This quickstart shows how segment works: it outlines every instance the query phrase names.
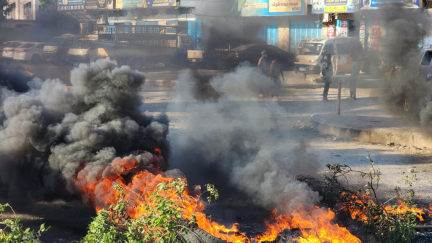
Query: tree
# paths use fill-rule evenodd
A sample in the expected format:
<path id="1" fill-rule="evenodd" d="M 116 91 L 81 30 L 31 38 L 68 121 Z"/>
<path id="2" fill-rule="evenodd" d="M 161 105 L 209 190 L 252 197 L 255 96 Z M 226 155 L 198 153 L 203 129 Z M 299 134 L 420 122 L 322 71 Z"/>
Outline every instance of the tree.
<path id="1" fill-rule="evenodd" d="M 12 7 L 8 5 L 8 0 L 0 0 L 0 22 L 6 18 L 6 14 L 12 11 Z"/>
<path id="2" fill-rule="evenodd" d="M 42 7 L 43 11 L 48 11 L 52 10 L 56 11 L 57 9 L 57 1 L 55 0 L 39 0 L 41 4 L 41 9 Z M 1 1 L 3 0 L 0 0 Z"/>

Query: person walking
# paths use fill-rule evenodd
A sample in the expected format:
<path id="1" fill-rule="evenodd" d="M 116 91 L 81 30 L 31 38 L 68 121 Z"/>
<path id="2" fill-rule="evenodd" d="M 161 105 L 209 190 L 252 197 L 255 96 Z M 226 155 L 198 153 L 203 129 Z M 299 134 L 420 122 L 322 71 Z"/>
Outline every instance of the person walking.
<path id="1" fill-rule="evenodd" d="M 357 60 L 357 54 L 353 53 L 352 53 L 351 57 L 352 57 L 353 64 L 351 69 L 350 88 L 350 99 L 357 100 L 356 97 L 356 83 L 358 79 L 361 68 Z"/>
<path id="2" fill-rule="evenodd" d="M 329 89 L 331 82 L 331 78 L 333 74 L 333 66 L 332 57 L 331 53 L 325 50 L 323 52 L 323 57 L 321 60 L 321 68 L 323 77 L 322 77 L 324 82 L 323 99 L 323 101 L 328 101 L 328 97 L 327 99 Z"/>
<path id="3" fill-rule="evenodd" d="M 279 91 L 281 84 L 281 76 L 283 81 L 284 79 L 284 75 L 283 75 L 281 63 L 280 63 L 278 58 L 275 58 L 272 62 L 270 66 L 270 76 L 274 83 L 274 86 L 272 90 L 271 95 L 272 99 L 275 95 L 276 97 L 276 99 L 279 100 Z"/>

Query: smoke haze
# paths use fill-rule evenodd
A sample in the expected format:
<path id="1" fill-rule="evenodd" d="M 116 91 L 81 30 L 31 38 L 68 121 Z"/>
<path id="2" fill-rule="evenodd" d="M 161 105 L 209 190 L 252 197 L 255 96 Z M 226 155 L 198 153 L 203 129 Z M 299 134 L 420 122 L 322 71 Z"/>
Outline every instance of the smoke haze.
<path id="1" fill-rule="evenodd" d="M 168 111 L 187 112 L 183 122 L 187 128 L 176 138 L 170 139 L 173 148 L 172 165 L 185 172 L 189 182 L 199 184 L 211 182 L 219 188 L 224 186 L 242 191 L 249 195 L 255 202 L 270 209 L 277 207 L 281 212 L 292 209 L 297 209 L 301 204 L 306 208 L 314 205 L 319 199 L 318 194 L 310 190 L 305 184 L 297 182 L 294 178 L 299 174 L 315 175 L 319 168 L 319 164 L 315 156 L 309 152 L 305 144 L 292 141 L 290 134 L 279 129 L 273 117 L 286 113 L 275 101 L 257 101 L 259 90 L 268 90 L 272 87 L 273 83 L 269 78 L 257 72 L 255 68 L 248 66 L 239 67 L 233 72 L 217 76 L 211 79 L 209 84 L 221 97 L 216 101 L 210 102 L 193 100 L 194 84 L 194 77 L 190 71 L 184 71 L 180 76 L 173 102 L 168 106 Z"/>
<path id="2" fill-rule="evenodd" d="M 386 100 L 390 109 L 396 112 L 396 114 L 400 114 L 403 109 L 409 110 L 409 114 L 416 119 L 421 118 L 422 125 L 426 125 L 431 122 L 429 120 L 430 115 L 428 115 L 429 111 L 426 106 L 431 97 L 430 96 L 431 90 L 426 78 L 427 73 L 419 66 L 420 58 L 420 54 L 419 43 L 424 34 L 423 30 L 429 28 L 430 24 L 430 20 L 416 10 L 406 10 L 396 3 L 385 7 L 380 13 L 380 21 L 385 30 L 385 35 L 382 39 L 382 47 L 380 51 L 382 57 L 387 60 L 390 70 L 390 74 L 387 74 L 386 92 Z M 393 69 L 398 66 L 400 68 Z"/>

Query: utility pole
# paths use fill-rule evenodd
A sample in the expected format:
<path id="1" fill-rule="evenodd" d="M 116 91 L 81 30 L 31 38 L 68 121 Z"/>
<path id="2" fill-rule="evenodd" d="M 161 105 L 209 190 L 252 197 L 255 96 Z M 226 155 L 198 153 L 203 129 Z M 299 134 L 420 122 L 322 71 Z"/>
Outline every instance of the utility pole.
<path id="1" fill-rule="evenodd" d="M 15 5 L 15 20 L 19 20 L 20 18 L 20 1 L 18 0 L 16 0 Z"/>
<path id="2" fill-rule="evenodd" d="M 340 109 L 341 93 L 341 82 L 342 81 L 338 80 L 338 88 L 337 103 L 337 115 L 340 115 Z"/>
<path id="3" fill-rule="evenodd" d="M 37 6 L 36 1 L 38 0 L 31 0 L 31 4 L 32 16 L 32 20 L 36 20 L 36 6 L 37 8 L 36 4 Z"/>

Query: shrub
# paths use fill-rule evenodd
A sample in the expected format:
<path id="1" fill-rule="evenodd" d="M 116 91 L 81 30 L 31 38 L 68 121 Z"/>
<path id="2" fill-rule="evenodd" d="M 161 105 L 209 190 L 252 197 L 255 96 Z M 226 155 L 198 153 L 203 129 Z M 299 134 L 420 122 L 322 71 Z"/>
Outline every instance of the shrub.
<path id="1" fill-rule="evenodd" d="M 5 243 L 37 243 L 41 242 L 39 239 L 42 233 L 47 231 L 51 227 L 45 228 L 45 224 L 42 224 L 37 232 L 28 228 L 24 230 L 21 223 L 20 219 L 16 215 L 12 207 L 8 204 L 0 204 L 0 217 L 4 211 L 8 208 L 10 208 L 14 214 L 16 220 L 6 219 L 0 222 L 0 224 L 5 225 L 6 228 L 0 229 L 0 242 Z"/>
<path id="2" fill-rule="evenodd" d="M 187 234 L 191 228 L 195 225 L 195 218 L 193 214 L 189 221 L 184 217 L 185 205 L 177 202 L 184 197 L 184 195 L 187 185 L 184 181 L 178 179 L 163 183 L 158 184 L 156 189 L 145 203 L 138 205 L 144 213 L 139 217 L 135 218 L 131 218 L 127 212 L 129 202 L 125 200 L 126 196 L 125 188 L 118 185 L 116 187 L 117 193 L 116 202 L 110 206 L 109 210 L 100 210 L 90 225 L 87 235 L 83 239 L 83 243 L 106 242 L 127 242 L 131 243 L 146 242 L 179 242 L 183 240 L 182 235 Z M 218 191 L 211 185 L 207 185 L 207 191 L 211 196 L 207 198 L 209 200 L 218 198 Z M 173 195 L 172 193 L 176 194 L 174 198 L 165 196 L 168 194 Z M 196 203 L 198 203 L 198 199 L 194 199 Z"/>
<path id="3" fill-rule="evenodd" d="M 412 200 L 415 194 L 412 188 L 412 181 L 416 176 L 404 177 L 404 182 L 410 186 L 405 192 L 406 196 L 401 200 L 401 187 L 395 187 L 395 196 L 383 203 L 378 200 L 377 191 L 379 184 L 381 172 L 374 167 L 374 161 L 368 156 L 371 166 L 370 171 L 366 173 L 361 171 L 352 170 L 349 166 L 337 164 L 332 165 L 328 164 L 327 167 L 332 174 L 325 176 L 328 193 L 336 197 L 340 195 L 342 201 L 342 205 L 341 209 L 349 212 L 352 218 L 362 222 L 368 229 L 374 233 L 377 239 L 383 242 L 411 242 L 415 232 L 415 227 L 417 223 L 417 219 L 423 220 L 422 216 L 423 212 L 414 204 Z M 348 189 L 348 178 L 346 175 L 352 173 L 358 173 L 362 178 L 366 178 L 368 182 L 363 188 L 355 191 Z M 385 204 L 395 199 L 398 199 L 398 205 L 390 206 Z M 342 185 L 337 178 L 343 178 L 347 186 Z M 335 193 L 334 188 L 338 188 Z"/>

